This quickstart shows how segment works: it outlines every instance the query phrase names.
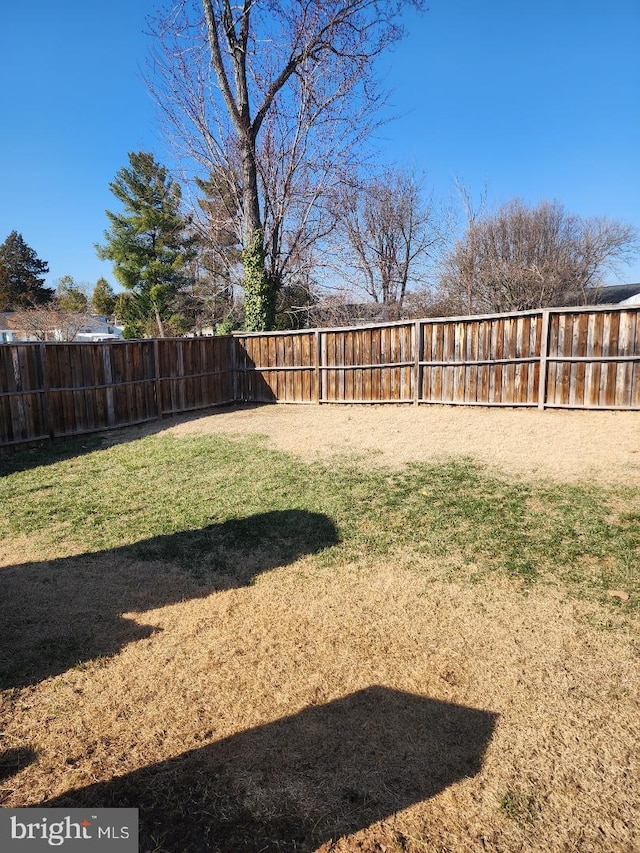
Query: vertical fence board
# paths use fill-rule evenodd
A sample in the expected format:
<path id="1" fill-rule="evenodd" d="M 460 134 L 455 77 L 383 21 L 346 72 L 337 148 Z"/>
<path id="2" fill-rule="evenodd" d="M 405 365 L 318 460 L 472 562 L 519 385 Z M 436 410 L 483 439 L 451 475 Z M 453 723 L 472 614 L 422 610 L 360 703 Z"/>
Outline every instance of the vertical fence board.
<path id="1" fill-rule="evenodd" d="M 454 330 L 451 322 L 447 322 L 443 327 L 442 356 L 443 366 L 441 398 L 443 402 L 451 402 L 453 398 L 453 371 L 450 366 L 454 358 Z"/>
<path id="2" fill-rule="evenodd" d="M 614 398 L 616 407 L 630 406 L 630 399 L 632 368 L 632 362 L 626 361 L 620 361 L 617 367 L 615 394 Z M 618 356 L 625 357 L 630 355 L 631 344 L 635 336 L 635 315 L 624 311 L 620 316 L 620 322 L 618 344 Z"/>
<path id="3" fill-rule="evenodd" d="M 480 368 L 480 379 L 479 392 L 475 400 L 484 404 L 489 404 L 491 397 L 490 385 L 491 381 L 490 367 L 487 362 L 491 348 L 491 325 L 486 321 L 480 321 L 479 330 L 479 359 L 483 362 Z"/>
<path id="4" fill-rule="evenodd" d="M 558 375 L 558 363 L 550 359 L 558 355 L 559 337 L 559 315 L 548 315 L 548 321 L 549 327 L 548 334 L 547 359 L 545 363 L 546 375 L 546 401 L 551 405 L 555 405 L 556 401 L 556 390 Z"/>
<path id="5" fill-rule="evenodd" d="M 516 356 L 520 358 L 527 358 L 529 355 L 529 342 L 530 338 L 531 316 L 518 318 L 517 323 L 517 347 Z M 519 403 L 528 403 L 528 380 L 529 364 L 524 362 L 517 365 L 516 374 L 516 401 Z"/>
<path id="6" fill-rule="evenodd" d="M 601 383 L 601 405 L 610 406 L 614 404 L 615 396 L 615 388 L 616 366 L 612 362 L 608 361 L 602 372 Z M 605 320 L 605 324 L 606 336 L 603 341 L 603 354 L 610 357 L 617 353 L 617 347 L 619 315 L 606 315 Z"/>
<path id="7" fill-rule="evenodd" d="M 502 364 L 501 398 L 501 402 L 506 403 L 514 403 L 514 397 L 515 364 Z M 502 358 L 506 358 L 510 356 L 513 351 L 514 341 L 514 319 L 507 317 L 503 319 L 502 350 Z"/>
<path id="8" fill-rule="evenodd" d="M 574 326 L 574 330 L 573 355 L 582 358 L 586 357 L 588 333 L 588 315 L 584 314 L 575 315 Z M 586 364 L 583 360 L 575 364 L 575 370 L 572 374 L 570 400 L 575 405 L 583 406 L 585 402 Z"/>
<path id="9" fill-rule="evenodd" d="M 382 358 L 381 329 L 377 327 L 372 329 L 371 334 L 371 363 L 382 364 Z M 371 399 L 379 401 L 382 397 L 382 369 L 372 371 L 371 382 Z"/>
<path id="10" fill-rule="evenodd" d="M 640 359 L 632 363 L 630 401 L 630 406 L 634 408 L 640 408 Z M 639 312 L 635 311 L 635 339 L 633 349 L 634 354 L 640 353 L 640 325 Z"/>
<path id="11" fill-rule="evenodd" d="M 607 379 L 605 397 L 605 406 L 616 406 L 616 386 L 618 369 L 618 365 L 614 362 L 610 361 L 607 366 Z M 609 340 L 609 356 L 617 356 L 619 353 L 619 345 L 620 325 L 621 315 L 619 311 L 611 315 L 611 320 Z"/>
<path id="12" fill-rule="evenodd" d="M 435 388 L 434 401 L 439 402 L 444 400 L 444 366 L 441 364 L 444 360 L 445 348 L 445 334 L 446 324 L 438 324 L 435 328 L 435 360 L 436 364 L 434 380 L 435 382 Z"/>
<path id="13" fill-rule="evenodd" d="M 603 340 L 606 317 L 604 313 L 595 314 L 594 331 L 594 336 L 592 344 L 593 348 L 593 355 L 598 358 L 603 355 Z M 600 386 L 603 364 L 599 361 L 593 362 L 592 378 L 592 382 L 590 398 L 590 404 L 594 406 L 600 405 Z"/>
<path id="14" fill-rule="evenodd" d="M 573 344 L 573 337 L 574 315 L 570 313 L 563 316 L 561 320 L 563 330 L 561 354 L 566 358 L 572 356 Z M 560 402 L 564 405 L 570 405 L 570 398 L 572 371 L 574 367 L 573 363 L 569 361 L 563 361 L 561 365 L 561 378 L 560 382 L 561 390 L 561 397 Z"/>
<path id="15" fill-rule="evenodd" d="M 359 365 L 363 364 L 363 342 L 361 332 L 356 330 L 355 332 L 341 333 L 340 337 L 343 342 L 346 335 L 353 336 L 353 342 L 354 364 Z M 363 400 L 363 371 L 357 368 L 352 372 L 355 376 L 353 387 L 353 400 Z M 346 360 L 341 352 L 341 359 L 340 363 L 344 365 Z M 344 382 L 345 376 L 345 371 L 341 372 L 341 381 Z M 340 399 L 344 399 L 343 395 Z"/>

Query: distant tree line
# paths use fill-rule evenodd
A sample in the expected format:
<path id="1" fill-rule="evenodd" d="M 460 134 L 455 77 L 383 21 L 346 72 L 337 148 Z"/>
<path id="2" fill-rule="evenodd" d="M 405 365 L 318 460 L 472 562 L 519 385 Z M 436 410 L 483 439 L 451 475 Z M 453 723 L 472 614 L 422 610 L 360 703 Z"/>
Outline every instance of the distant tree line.
<path id="1" fill-rule="evenodd" d="M 608 272 L 638 255 L 638 234 L 633 227 L 611 219 L 577 217 L 557 201 L 528 206 L 518 199 L 489 212 L 484 196 L 474 208 L 468 190 L 460 189 L 465 226 L 457 232 L 450 213 L 424 192 L 421 182 L 411 173 L 394 168 L 347 187 L 340 186 L 326 204 L 334 222 L 322 245 L 315 247 L 318 269 L 294 265 L 275 295 L 275 316 L 272 327 L 281 329 L 427 316 L 465 315 L 584 303 Z M 125 338 L 227 332 L 247 326 L 242 294 L 242 249 L 228 218 L 239 214 L 222 194 L 220 181 L 198 181 L 197 211 L 185 207 L 180 186 L 149 152 L 130 153 L 128 166 L 120 170 L 111 187 L 123 209 L 107 213 L 111 226 L 98 250 L 100 257 L 111 260 L 122 291 L 116 294 L 106 279 L 100 278 L 92 289 L 68 275 L 58 279 L 53 289 L 44 285 L 49 267 L 15 230 L 0 246 L 0 310 L 14 312 L 16 322 L 37 336 L 54 327 L 61 338 L 71 340 L 92 314 L 111 317 L 124 327 Z"/>
<path id="2" fill-rule="evenodd" d="M 45 286 L 45 277 L 49 270 L 48 262 L 42 260 L 18 232 L 13 231 L 0 246 L 0 311 L 12 313 L 12 327 L 28 332 L 37 339 L 46 340 L 54 335 L 61 340 L 73 340 L 81 328 L 90 320 L 92 315 L 113 316 L 116 301 L 113 289 L 104 278 L 100 278 L 91 292 L 88 285 L 76 282 L 72 276 L 66 275 L 57 280 L 54 288 Z"/>

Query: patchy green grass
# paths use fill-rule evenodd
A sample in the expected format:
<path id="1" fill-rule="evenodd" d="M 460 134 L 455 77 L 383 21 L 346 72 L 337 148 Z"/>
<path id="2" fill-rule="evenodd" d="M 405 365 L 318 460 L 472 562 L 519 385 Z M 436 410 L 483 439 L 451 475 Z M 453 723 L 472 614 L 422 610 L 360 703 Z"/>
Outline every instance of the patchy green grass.
<path id="1" fill-rule="evenodd" d="M 519 824 L 529 824 L 534 823 L 541 811 L 541 806 L 533 795 L 524 793 L 518 790 L 509 789 L 499 798 L 499 808 L 507 817 Z"/>
<path id="2" fill-rule="evenodd" d="M 509 481 L 467 460 L 435 465 L 411 465 L 399 472 L 364 470 L 354 465 L 306 464 L 270 447 L 260 438 L 232 438 L 214 435 L 181 437 L 161 435 L 119 444 L 103 444 L 99 438 L 79 445 L 55 445 L 48 449 L 30 452 L 22 471 L 15 456 L 0 460 L 0 506 L 0 535 L 4 540 L 33 535 L 47 542 L 51 558 L 79 551 L 98 551 L 139 543 L 139 556 L 154 557 L 153 546 L 146 556 L 144 543 L 157 537 L 197 530 L 252 516 L 293 509 L 324 514 L 336 524 L 340 541 L 321 555 L 320 564 L 377 559 L 402 549 L 441 558 L 451 566 L 470 567 L 469 576 L 478 578 L 488 571 L 501 571 L 527 582 L 542 581 L 565 584 L 581 595 L 602 595 L 607 589 L 619 589 L 631 595 L 628 602 L 612 601 L 612 606 L 637 607 L 640 593 L 637 567 L 640 551 L 640 489 Z M 192 556 L 201 559 L 197 535 L 173 544 L 173 548 L 194 548 Z M 241 540 L 246 531 L 238 524 L 226 533 Z M 190 553 L 180 553 L 180 562 L 189 561 Z M 229 549 L 242 544 L 227 540 Z"/>

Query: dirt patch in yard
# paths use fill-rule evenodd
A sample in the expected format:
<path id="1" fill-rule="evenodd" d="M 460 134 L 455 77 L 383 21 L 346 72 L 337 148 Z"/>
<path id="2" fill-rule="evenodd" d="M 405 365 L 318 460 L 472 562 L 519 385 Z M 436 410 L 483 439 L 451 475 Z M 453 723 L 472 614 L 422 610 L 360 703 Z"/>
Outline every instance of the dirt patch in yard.
<path id="1" fill-rule="evenodd" d="M 515 474 L 575 482 L 592 479 L 602 482 L 640 484 L 640 412 L 551 411 L 446 407 L 316 405 L 308 406 L 267 405 L 220 411 L 173 425 L 168 430 L 177 435 L 212 432 L 265 434 L 279 448 L 307 459 L 352 456 L 373 464 L 399 467 L 410 461 L 433 461 L 452 456 L 465 456 Z"/>

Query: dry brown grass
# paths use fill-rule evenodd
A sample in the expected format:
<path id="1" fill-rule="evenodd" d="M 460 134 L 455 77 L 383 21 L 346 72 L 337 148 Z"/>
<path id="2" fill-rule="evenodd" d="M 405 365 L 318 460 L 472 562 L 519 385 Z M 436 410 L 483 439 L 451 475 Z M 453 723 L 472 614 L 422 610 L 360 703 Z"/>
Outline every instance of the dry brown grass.
<path id="1" fill-rule="evenodd" d="M 159 825 L 174 827 L 164 837 L 145 836 L 144 850 L 316 850 L 323 853 L 374 853 L 374 851 L 640 851 L 640 643 L 636 624 L 614 609 L 544 586 L 527 587 L 502 575 L 484 575 L 400 549 L 391 559 L 338 566 L 319 563 L 312 555 L 260 575 L 253 584 L 198 596 L 196 590 L 183 601 L 148 610 L 143 587 L 138 610 L 122 614 L 131 640 L 118 653 L 81 664 L 30 686 L 2 692 L 0 759 L 0 797 L 4 806 L 64 803 L 148 805 Z M 524 424 L 520 413 L 467 412 L 461 416 L 462 425 L 478 420 L 481 442 L 495 463 L 515 461 L 506 423 Z M 339 410 L 335 417 L 344 425 L 338 443 L 381 449 L 384 458 L 397 453 L 397 438 L 386 455 L 378 416 L 361 409 Z M 303 433 L 306 453 L 313 452 L 305 409 L 254 410 L 250 422 L 270 417 L 279 442 L 296 444 Z M 627 448 L 610 468 L 606 459 L 589 458 L 588 469 L 633 479 L 636 437 L 606 446 Z M 29 542 L 4 543 L 4 564 L 26 560 Z M 117 554 L 92 557 L 91 571 L 118 573 Z M 209 428 L 232 429 L 236 415 L 243 430 L 245 412 L 212 416 Z M 329 439 L 327 421 L 320 423 L 319 452 L 334 452 L 336 433 Z M 551 462 L 524 457 L 516 468 L 522 476 Z M 563 467 L 555 473 L 568 479 L 585 476 L 586 468 L 570 471 L 565 453 Z M 411 431 L 402 437 L 409 445 L 416 415 L 395 409 Z M 457 451 L 475 456 L 478 446 L 461 441 Z M 486 435 L 500 436 L 494 451 L 486 448 Z M 155 568 L 147 561 L 136 581 Z M 204 421 L 180 429 L 202 429 Z"/>
<path id="2" fill-rule="evenodd" d="M 180 419 L 169 428 L 172 433 L 182 435 L 215 432 L 264 434 L 278 447 L 307 459 L 358 455 L 361 461 L 398 468 L 408 462 L 440 460 L 445 457 L 465 455 L 506 472 L 572 482 L 589 479 L 601 482 L 640 484 L 640 413 L 622 412 L 482 408 L 451 406 L 335 405 L 313 406 L 268 406 L 219 411 L 199 418 Z"/>

